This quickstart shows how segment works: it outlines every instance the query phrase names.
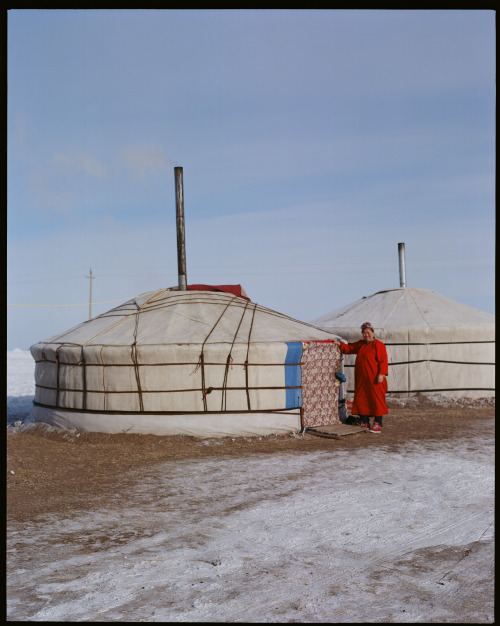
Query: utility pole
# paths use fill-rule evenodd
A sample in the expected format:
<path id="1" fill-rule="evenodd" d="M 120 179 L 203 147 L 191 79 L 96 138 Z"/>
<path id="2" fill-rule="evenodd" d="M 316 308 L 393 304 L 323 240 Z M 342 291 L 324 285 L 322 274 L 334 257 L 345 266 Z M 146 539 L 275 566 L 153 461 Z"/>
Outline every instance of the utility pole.
<path id="1" fill-rule="evenodd" d="M 89 320 L 92 319 L 92 280 L 96 277 L 92 274 L 92 270 L 90 268 L 90 276 L 86 276 L 86 278 L 90 278 L 90 286 L 89 305 Z"/>

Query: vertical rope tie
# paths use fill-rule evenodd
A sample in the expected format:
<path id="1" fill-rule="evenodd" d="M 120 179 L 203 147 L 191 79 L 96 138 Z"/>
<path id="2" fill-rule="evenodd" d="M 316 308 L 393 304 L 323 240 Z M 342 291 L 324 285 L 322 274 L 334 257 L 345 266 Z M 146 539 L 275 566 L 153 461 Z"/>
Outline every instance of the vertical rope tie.
<path id="1" fill-rule="evenodd" d="M 137 346 L 135 340 L 132 346 L 132 354 L 131 354 L 134 365 L 135 376 L 136 378 L 137 390 L 139 402 L 139 408 L 140 412 L 144 412 L 143 396 L 142 391 L 141 385 L 139 368 L 137 354 Z"/>
<path id="2" fill-rule="evenodd" d="M 249 350 L 250 346 L 251 334 L 252 333 L 257 304 L 255 304 L 253 310 L 251 323 L 247 340 L 247 353 L 245 362 L 244 366 L 245 374 L 245 388 L 247 400 L 247 406 L 248 410 L 251 410 L 251 405 L 249 389 Z"/>
<path id="3" fill-rule="evenodd" d="M 103 354 L 104 346 L 102 346 L 100 350 L 99 355 L 102 366 L 102 375 L 103 397 L 103 410 L 106 411 L 107 409 L 107 405 L 106 382 L 106 367 L 103 358 Z"/>
<path id="4" fill-rule="evenodd" d="M 56 400 L 55 404 L 56 408 L 59 408 L 60 386 L 60 369 L 59 352 L 60 348 L 59 346 L 56 350 L 56 363 L 57 367 L 56 380 Z"/>
<path id="5" fill-rule="evenodd" d="M 229 368 L 232 367 L 233 360 L 230 352 L 227 357 L 224 376 L 222 389 L 221 410 L 225 411 L 227 407 L 227 384 Z"/>
<path id="6" fill-rule="evenodd" d="M 201 384 L 202 396 L 204 411 L 207 412 L 207 403 L 206 396 L 208 392 L 205 386 L 205 376 L 204 357 L 204 353 L 202 349 L 199 359 L 199 365 L 201 369 Z"/>
<path id="7" fill-rule="evenodd" d="M 227 410 L 227 386 L 229 370 L 230 366 L 232 370 L 233 359 L 232 358 L 232 351 L 237 337 L 244 317 L 249 303 L 248 300 L 246 303 L 238 325 L 234 335 L 230 349 L 227 357 L 222 388 L 221 410 L 223 411 Z"/>
<path id="8" fill-rule="evenodd" d="M 211 387 L 207 390 L 205 386 L 205 372 L 204 349 L 205 345 L 209 338 L 212 333 L 226 312 L 229 307 L 236 298 L 234 297 L 229 301 L 203 342 L 199 361 L 201 369 L 201 387 L 203 404 L 205 413 L 208 410 L 206 396 L 211 392 L 213 388 Z"/>
<path id="9" fill-rule="evenodd" d="M 138 333 L 140 315 L 143 309 L 155 298 L 156 294 L 155 294 L 148 299 L 136 310 L 135 315 L 134 342 L 133 340 L 131 355 L 134 366 L 139 404 L 139 408 L 140 412 L 144 412 L 143 394 L 141 384 L 137 349 Z"/>
<path id="10" fill-rule="evenodd" d="M 139 322 L 140 320 L 140 315 L 143 309 L 153 301 L 159 292 L 155 292 L 152 296 L 145 301 L 133 314 L 135 317 L 134 340 L 131 346 L 131 359 L 133 363 L 136 380 L 140 412 L 144 412 L 143 392 L 142 391 L 140 376 L 140 372 L 137 349 L 138 333 Z"/>
<path id="11" fill-rule="evenodd" d="M 81 355 L 79 365 L 82 366 L 82 408 L 84 411 L 87 407 L 87 396 L 86 373 L 85 360 L 84 356 L 83 345 L 81 348 Z"/>

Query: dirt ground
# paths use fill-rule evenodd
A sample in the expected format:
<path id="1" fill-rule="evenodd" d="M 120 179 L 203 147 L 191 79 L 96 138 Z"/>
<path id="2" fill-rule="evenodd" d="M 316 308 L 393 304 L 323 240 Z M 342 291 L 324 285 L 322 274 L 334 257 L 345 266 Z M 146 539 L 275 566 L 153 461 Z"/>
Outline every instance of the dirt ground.
<path id="1" fill-rule="evenodd" d="M 88 433 L 55 429 L 40 425 L 7 430 L 7 522 L 34 521 L 38 516 L 53 513 L 71 516 L 73 510 L 95 510 L 104 503 L 107 494 L 118 489 L 126 490 L 128 480 L 133 480 L 135 470 L 143 466 L 152 466 L 169 460 L 221 456 L 243 456 L 256 454 L 299 453 L 321 450 L 353 450 L 365 447 L 382 446 L 392 450 L 402 448 L 409 442 L 429 442 L 467 438 L 473 451 L 475 443 L 474 433 L 480 431 L 494 434 L 494 401 L 440 406 L 421 398 L 409 406 L 389 405 L 390 415 L 384 418 L 383 432 L 379 434 L 364 432 L 336 439 L 324 438 L 309 434 L 215 439 L 207 441 L 185 436 L 164 437 L 145 435 Z"/>

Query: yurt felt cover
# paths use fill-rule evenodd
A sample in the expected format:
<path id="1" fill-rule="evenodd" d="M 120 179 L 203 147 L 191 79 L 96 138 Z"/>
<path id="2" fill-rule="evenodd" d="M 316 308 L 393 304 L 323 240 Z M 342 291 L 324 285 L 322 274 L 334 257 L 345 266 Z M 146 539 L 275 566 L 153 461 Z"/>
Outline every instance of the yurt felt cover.
<path id="1" fill-rule="evenodd" d="M 495 316 L 442 296 L 432 291 L 418 288 L 401 288 L 379 292 L 363 298 L 316 319 L 312 323 L 353 342 L 361 338 L 361 324 L 370 321 L 375 330 L 375 336 L 386 344 L 389 361 L 388 393 L 400 395 L 431 394 L 436 393 L 453 397 L 480 397 L 495 396 Z M 354 354 L 344 358 L 348 392 L 354 392 Z"/>
<path id="2" fill-rule="evenodd" d="M 185 414 L 256 412 L 299 412 L 302 402 L 299 352 L 293 345 L 301 342 L 331 340 L 333 334 L 226 292 L 164 289 L 152 294 L 145 294 L 59 335 L 30 347 L 35 361 L 35 404 L 42 407 L 87 412 Z M 339 419 L 334 412 L 331 424 Z"/>

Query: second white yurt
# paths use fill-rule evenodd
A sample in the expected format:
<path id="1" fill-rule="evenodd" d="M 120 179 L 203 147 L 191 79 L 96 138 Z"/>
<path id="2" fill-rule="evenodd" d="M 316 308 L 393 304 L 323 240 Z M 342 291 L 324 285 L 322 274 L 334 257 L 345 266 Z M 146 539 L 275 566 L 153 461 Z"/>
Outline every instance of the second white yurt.
<path id="1" fill-rule="evenodd" d="M 247 435 L 293 432 L 309 427 L 338 423 L 338 381 L 335 375 L 340 365 L 340 353 L 331 333 L 251 302 L 239 285 L 225 286 L 190 285 L 184 290 L 173 288 L 142 295 L 54 337 L 33 345 L 30 349 L 36 363 L 34 415 L 36 420 L 60 426 L 107 433 L 149 433 L 163 435 L 183 434 L 204 437 L 210 436 Z"/>
<path id="2" fill-rule="evenodd" d="M 442 296 L 430 290 L 403 287 L 377 292 L 315 319 L 312 323 L 351 342 L 361 339 L 361 324 L 368 321 L 373 325 L 376 337 L 386 344 L 389 363 L 388 396 L 411 396 L 417 394 L 438 394 L 455 398 L 466 397 L 470 398 L 495 397 L 495 316 Z M 354 355 L 347 355 L 345 359 L 344 372 L 347 379 L 347 392 L 354 392 Z"/>

